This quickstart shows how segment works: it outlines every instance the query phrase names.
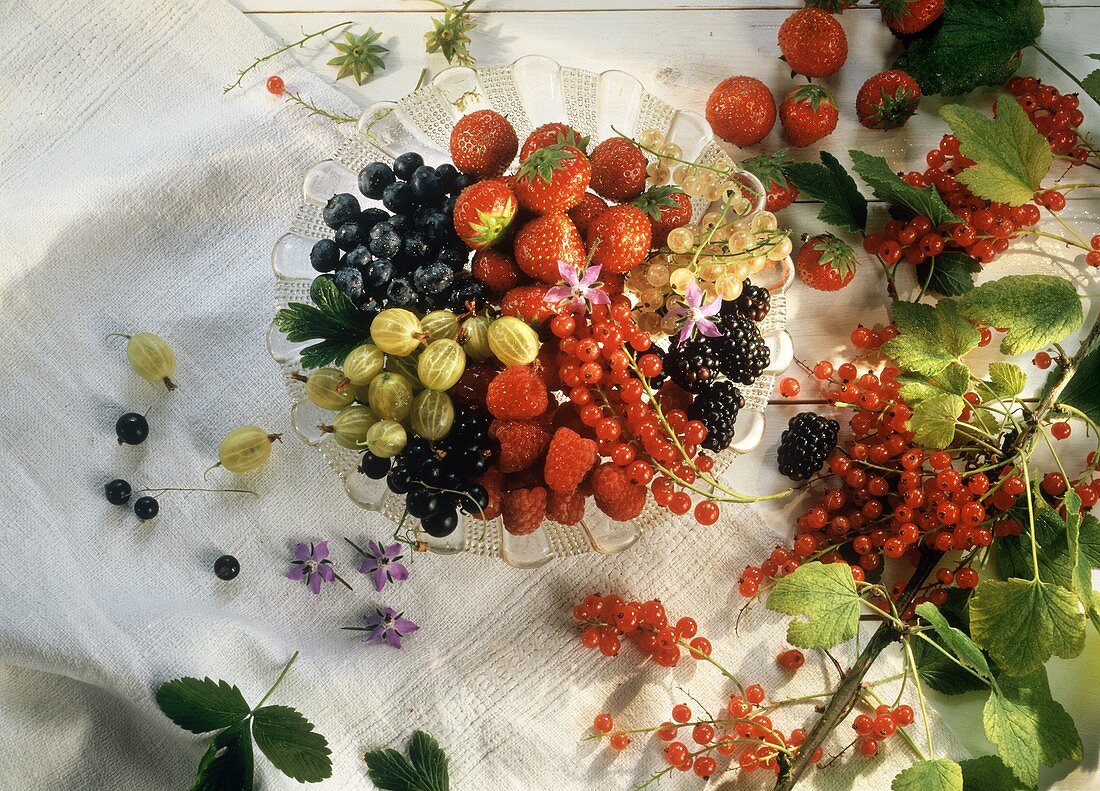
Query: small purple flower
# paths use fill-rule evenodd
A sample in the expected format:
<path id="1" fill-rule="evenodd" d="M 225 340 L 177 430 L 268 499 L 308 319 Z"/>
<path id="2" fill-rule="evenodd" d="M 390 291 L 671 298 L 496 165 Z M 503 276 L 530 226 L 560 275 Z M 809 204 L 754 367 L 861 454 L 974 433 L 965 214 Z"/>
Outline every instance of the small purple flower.
<path id="1" fill-rule="evenodd" d="M 705 294 L 693 278 L 688 286 L 684 305 L 672 308 L 669 313 L 676 316 L 685 317 L 685 322 L 679 336 L 679 342 L 685 342 L 696 328 L 703 336 L 714 337 L 720 337 L 724 335 L 709 317 L 718 314 L 723 300 L 718 296 L 709 304 L 703 305 Z"/>
<path id="2" fill-rule="evenodd" d="M 331 562 L 328 558 L 330 552 L 327 540 L 316 544 L 312 542 L 308 544 L 300 542 L 295 546 L 294 553 L 295 558 L 292 562 L 292 566 L 285 576 L 294 581 L 304 581 L 314 595 L 319 594 L 323 583 L 337 580 L 350 588 L 345 582 L 336 575 Z"/>
<path id="3" fill-rule="evenodd" d="M 392 583 L 408 579 L 409 572 L 406 566 L 400 562 L 403 557 L 401 544 L 396 542 L 388 546 L 384 547 L 377 541 L 372 540 L 368 542 L 367 551 L 359 550 L 364 557 L 359 568 L 360 573 L 368 575 L 372 578 L 376 592 L 382 591 L 387 582 Z"/>
<path id="4" fill-rule="evenodd" d="M 580 270 L 568 262 L 559 260 L 558 267 L 564 283 L 548 288 L 543 301 L 553 304 L 568 300 L 572 311 L 582 316 L 587 312 L 588 304 L 610 304 L 610 298 L 602 288 L 598 280 L 602 267 L 601 265 L 592 265 Z"/>
<path id="5" fill-rule="evenodd" d="M 399 613 L 390 607 L 382 607 L 363 617 L 367 627 L 360 630 L 369 632 L 363 640 L 364 643 L 373 643 L 383 640 L 390 646 L 398 649 L 402 648 L 401 638 L 418 630 L 418 625 L 403 617 L 403 613 Z"/>

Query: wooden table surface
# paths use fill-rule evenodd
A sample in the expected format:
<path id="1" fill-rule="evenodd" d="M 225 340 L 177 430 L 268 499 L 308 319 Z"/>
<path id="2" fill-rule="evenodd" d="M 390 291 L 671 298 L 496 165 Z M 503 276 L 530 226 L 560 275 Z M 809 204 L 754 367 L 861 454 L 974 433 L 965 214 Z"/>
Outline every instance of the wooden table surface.
<path id="1" fill-rule="evenodd" d="M 478 17 L 470 49 L 480 63 L 498 65 L 532 53 L 547 55 L 564 64 L 592 70 L 622 69 L 638 77 L 648 90 L 676 107 L 701 111 L 715 83 L 736 73 L 760 77 L 779 96 L 796 83 L 779 57 L 776 32 L 786 17 L 803 3 L 788 0 L 480 0 L 472 6 Z M 414 88 L 425 66 L 434 74 L 447 65 L 441 55 L 425 55 L 422 39 L 439 7 L 424 0 L 233 0 L 260 28 L 276 39 L 290 40 L 345 20 L 354 22 L 360 31 L 369 25 L 382 33 L 381 43 L 390 48 L 386 69 L 361 87 L 346 78 L 337 85 L 359 104 L 397 99 Z M 839 17 L 849 39 L 849 58 L 840 73 L 823 81 L 842 107 L 838 129 L 821 143 L 846 162 L 845 152 L 853 148 L 885 156 L 896 169 L 923 168 L 924 155 L 947 130 L 937 113 L 944 100 L 927 98 L 907 127 L 889 134 L 865 129 L 855 121 L 854 100 L 862 81 L 890 64 L 900 49 L 874 8 L 852 8 Z M 873 262 L 866 261 L 850 287 L 831 295 L 795 284 L 790 293 L 791 329 L 797 357 L 810 363 L 852 353 L 846 338 L 858 321 L 870 326 L 887 320 L 884 278 Z M 1085 760 L 1078 768 L 1066 765 L 1043 771 L 1043 788 L 1100 789 L 1100 640 L 1091 632 L 1084 656 L 1068 661 L 1055 659 L 1049 666 L 1054 694 L 1074 716 L 1084 740 Z M 1085 55 L 1099 50 L 1100 0 L 1047 0 L 1042 46 L 1072 72 L 1081 77 L 1099 65 Z M 773 393 L 767 430 L 760 448 L 735 466 L 749 491 L 775 491 L 785 481 L 774 472 L 777 441 L 790 416 L 821 402 L 815 382 L 792 368 L 803 386 L 799 398 L 784 399 Z M 980 732 L 980 705 L 985 696 L 931 697 L 966 746 L 980 754 L 992 750 Z M 1063 216 L 1090 234 L 1100 233 L 1100 200 L 1084 197 L 1074 192 Z M 1034 50 L 1026 50 L 1020 74 L 1034 75 L 1066 92 L 1076 86 Z M 823 231 L 814 203 L 800 202 L 780 214 L 780 224 L 801 233 Z M 1044 248 L 1084 292 L 1096 294 L 1098 277 L 1055 246 Z M 1042 256 L 1032 248 L 991 265 L 991 278 L 1013 271 L 1035 271 Z M 308 46 L 293 54 L 321 76 L 334 77 L 329 48 Z M 734 153 L 735 160 L 785 146 L 779 125 L 760 146 Z M 795 505 L 761 507 L 778 524 L 789 524 Z M 964 99 L 966 103 L 987 111 L 995 92 L 981 90 Z M 1030 372 L 1033 391 L 1043 380 L 1027 357 L 1016 361 Z M 1094 130 L 1100 114 L 1086 97 L 1081 104 Z M 817 147 L 795 153 L 797 158 L 817 158 Z M 1087 324 L 1098 310 L 1086 302 Z M 1087 443 L 1079 438 L 1082 456 Z"/>

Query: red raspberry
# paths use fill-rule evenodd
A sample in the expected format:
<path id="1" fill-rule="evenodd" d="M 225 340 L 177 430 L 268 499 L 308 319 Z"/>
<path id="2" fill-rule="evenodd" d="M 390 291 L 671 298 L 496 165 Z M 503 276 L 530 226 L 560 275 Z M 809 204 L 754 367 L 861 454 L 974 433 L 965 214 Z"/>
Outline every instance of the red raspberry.
<path id="1" fill-rule="evenodd" d="M 550 442 L 546 459 L 544 476 L 547 486 L 555 492 L 568 492 L 576 488 L 598 459 L 597 442 L 584 438 L 569 428 L 558 428 Z"/>
<path id="2" fill-rule="evenodd" d="M 565 525 L 575 525 L 582 519 L 585 509 L 585 496 L 575 489 L 574 491 L 564 493 L 551 491 L 549 495 L 546 517 L 553 521 Z"/>
<path id="3" fill-rule="evenodd" d="M 472 515 L 476 518 L 492 519 L 500 516 L 502 508 L 504 476 L 496 466 L 491 466 L 475 481 L 485 488 L 488 494 L 489 502 L 483 513 L 473 508 Z"/>
<path id="4" fill-rule="evenodd" d="M 539 422 L 528 420 L 493 420 L 488 433 L 500 443 L 498 462 L 501 471 L 507 473 L 517 472 L 529 468 L 543 456 L 550 439 L 550 433 Z"/>
<path id="5" fill-rule="evenodd" d="M 543 379 L 550 391 L 561 390 L 563 386 L 559 374 L 559 370 L 555 360 L 556 354 L 551 344 L 543 344 L 540 348 L 537 359 L 533 366 L 536 371 Z"/>
<path id="6" fill-rule="evenodd" d="M 474 277 L 488 286 L 495 294 L 500 295 L 518 286 L 524 278 L 511 255 L 496 248 L 484 248 L 476 252 L 472 260 L 471 266 Z"/>
<path id="7" fill-rule="evenodd" d="M 612 462 L 605 462 L 597 467 L 592 474 L 593 492 L 596 504 L 606 515 L 617 521 L 623 521 L 635 518 L 641 513 L 646 501 L 647 491 L 644 486 L 630 484 L 626 471 Z"/>
<path id="8" fill-rule="evenodd" d="M 591 436 L 592 432 L 590 428 L 584 425 L 579 416 L 577 406 L 571 402 L 567 402 L 560 405 L 556 411 L 553 420 L 553 427 L 557 428 L 566 427 L 583 436 Z"/>
<path id="9" fill-rule="evenodd" d="M 594 219 L 608 207 L 607 202 L 597 195 L 590 192 L 584 195 L 578 204 L 568 211 L 568 215 L 582 236 L 586 236 L 588 228 Z"/>
<path id="10" fill-rule="evenodd" d="M 544 297 L 550 286 L 536 284 L 515 287 L 504 294 L 501 305 L 503 315 L 518 317 L 531 324 L 539 324 L 554 316 L 556 312 L 551 304 L 545 301 Z"/>
<path id="11" fill-rule="evenodd" d="M 542 377 L 530 366 L 511 366 L 498 374 L 488 386 L 485 403 L 492 416 L 501 419 L 520 420 L 536 418 L 546 412 L 549 401 L 546 385 Z"/>
<path id="12" fill-rule="evenodd" d="M 545 488 L 540 487 L 525 489 L 517 489 L 510 492 L 504 497 L 502 512 L 505 529 L 515 535 L 527 535 L 539 528 L 546 513 L 547 501 L 547 493 Z"/>

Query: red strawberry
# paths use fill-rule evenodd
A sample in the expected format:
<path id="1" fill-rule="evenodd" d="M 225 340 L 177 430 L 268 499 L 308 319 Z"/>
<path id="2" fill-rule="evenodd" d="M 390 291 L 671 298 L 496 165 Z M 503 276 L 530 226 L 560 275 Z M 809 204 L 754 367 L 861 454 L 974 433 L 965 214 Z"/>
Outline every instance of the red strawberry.
<path id="1" fill-rule="evenodd" d="M 546 457 L 544 476 L 546 484 L 553 492 L 564 492 L 574 490 L 597 462 L 598 458 L 598 447 L 595 441 L 582 437 L 572 430 L 564 427 L 556 430 L 550 442 Z"/>
<path id="2" fill-rule="evenodd" d="M 585 262 L 586 257 L 584 241 L 576 228 L 565 214 L 549 214 L 535 218 L 519 229 L 514 242 L 514 252 L 517 264 L 524 273 L 546 283 L 557 283 L 561 278 L 558 266 L 560 260 L 580 268 Z"/>
<path id="3" fill-rule="evenodd" d="M 823 234 L 809 238 L 798 251 L 795 261 L 796 270 L 805 284 L 816 289 L 826 291 L 836 291 L 847 285 L 853 278 L 856 266 L 853 250 L 848 244 L 831 234 Z"/>
<path id="4" fill-rule="evenodd" d="M 717 85 L 708 98 L 706 105 L 706 118 L 715 134 L 722 139 L 740 147 L 751 146 L 761 141 L 773 128 L 776 118 L 776 104 L 767 86 L 759 80 L 749 76 L 734 76 L 724 80 Z"/>
<path id="5" fill-rule="evenodd" d="M 611 462 L 606 462 L 596 467 L 591 476 L 594 500 L 598 508 L 613 520 L 624 521 L 636 518 L 641 513 L 647 498 L 647 487 L 630 483 L 626 470 Z"/>
<path id="6" fill-rule="evenodd" d="M 510 420 L 528 420 L 541 416 L 547 409 L 549 401 L 546 385 L 542 377 L 529 366 L 511 366 L 496 375 L 488 387 L 485 404 L 488 410 L 495 418 Z"/>
<path id="7" fill-rule="evenodd" d="M 463 406 L 469 409 L 484 410 L 489 385 L 499 372 L 486 363 L 468 360 L 465 370 L 457 383 L 447 392 L 458 405 Z"/>
<path id="8" fill-rule="evenodd" d="M 583 136 L 569 125 L 561 122 L 551 122 L 540 126 L 531 132 L 525 141 L 520 152 L 520 161 L 522 162 L 535 151 L 541 148 L 558 143 L 564 143 L 586 152 L 590 141 L 589 136 Z"/>
<path id="9" fill-rule="evenodd" d="M 582 236 L 586 236 L 592 221 L 608 207 L 608 203 L 594 193 L 587 192 L 576 206 L 571 209 L 568 214 Z"/>
<path id="10" fill-rule="evenodd" d="M 911 76 L 901 70 L 888 70 L 870 77 L 859 90 L 856 101 L 857 114 L 861 124 L 868 128 L 888 130 L 903 126 L 916 111 L 921 97 L 920 87 Z"/>
<path id="11" fill-rule="evenodd" d="M 482 249 L 499 241 L 506 233 L 516 214 L 518 204 L 512 191 L 500 180 L 490 180 L 472 184 L 461 192 L 456 201 L 453 218 L 455 229 L 460 238 L 472 249 Z"/>
<path id="12" fill-rule="evenodd" d="M 548 499 L 546 517 L 555 522 L 564 525 L 574 525 L 580 522 L 583 517 L 585 509 L 585 496 L 578 491 L 572 490 L 568 492 L 560 492 L 550 491 Z"/>
<path id="13" fill-rule="evenodd" d="M 812 84 L 794 88 L 786 94 L 780 106 L 780 119 L 787 137 L 795 147 L 805 147 L 830 134 L 835 130 L 839 115 L 836 103 L 827 90 L 820 86 Z"/>
<path id="14" fill-rule="evenodd" d="M 692 207 L 691 200 L 678 186 L 660 186 L 650 188 L 632 203 L 644 211 L 650 219 L 652 230 L 652 247 L 663 247 L 670 231 L 690 223 L 692 216 Z"/>
<path id="15" fill-rule="evenodd" d="M 884 20 L 893 32 L 899 35 L 912 35 L 925 29 L 942 16 L 944 9 L 944 0 L 878 0 Z"/>
<path id="16" fill-rule="evenodd" d="M 496 295 L 500 295 L 515 287 L 523 280 L 523 276 L 510 255 L 498 248 L 479 249 L 474 255 L 471 265 L 472 273 L 476 279 L 486 284 Z"/>
<path id="17" fill-rule="evenodd" d="M 505 473 L 517 472 L 529 468 L 542 458 L 550 441 L 550 433 L 540 422 L 532 420 L 494 420 L 490 425 L 489 434 L 500 443 L 500 450 L 497 462 L 501 471 Z"/>
<path id="18" fill-rule="evenodd" d="M 609 273 L 623 273 L 632 269 L 644 260 L 652 242 L 652 226 L 647 216 L 641 209 L 629 204 L 621 204 L 609 208 L 599 215 L 590 227 L 588 235 L 588 248 L 593 262 L 600 265 Z"/>
<path id="19" fill-rule="evenodd" d="M 641 150 L 631 141 L 621 137 L 611 137 L 597 145 L 590 157 L 592 168 L 591 186 L 594 191 L 606 199 L 618 202 L 628 202 L 639 196 L 645 190 L 647 161 Z"/>
<path id="20" fill-rule="evenodd" d="M 488 494 L 489 502 L 483 512 L 471 507 L 471 514 L 476 518 L 493 519 L 500 516 L 501 512 L 504 494 L 504 477 L 500 470 L 495 465 L 489 467 L 475 482 L 485 488 Z"/>
<path id="21" fill-rule="evenodd" d="M 503 498 L 502 515 L 505 529 L 514 535 L 528 535 L 539 528 L 546 514 L 547 496 L 546 488 L 540 487 L 515 489 L 507 493 Z"/>
<path id="22" fill-rule="evenodd" d="M 516 175 L 515 192 L 521 206 L 531 211 L 541 214 L 567 211 L 579 203 L 586 193 L 592 172 L 588 159 L 579 149 L 563 144 L 555 144 L 535 150 L 520 166 Z"/>
<path id="23" fill-rule="evenodd" d="M 506 118 L 492 110 L 485 109 L 474 112 L 460 119 L 452 131 L 450 139 L 450 152 L 453 163 L 460 170 L 481 178 L 490 178 L 502 175 L 517 154 L 518 140 L 515 130 Z"/>
<path id="24" fill-rule="evenodd" d="M 529 324 L 541 324 L 556 314 L 557 310 L 554 305 L 544 299 L 549 286 L 542 284 L 534 284 L 516 287 L 505 293 L 502 299 L 501 308 L 503 315 L 519 317 Z"/>
<path id="25" fill-rule="evenodd" d="M 797 198 L 798 190 L 787 178 L 784 168 L 792 162 L 786 149 L 782 149 L 772 154 L 760 156 L 741 161 L 740 166 L 757 177 L 767 190 L 765 207 L 767 211 L 775 212 L 787 207 Z"/>
<path id="26" fill-rule="evenodd" d="M 783 57 L 793 72 L 810 77 L 824 77 L 834 74 L 844 65 L 848 51 L 848 44 L 844 30 L 834 16 L 817 8 L 803 8 L 794 13 L 784 21 L 779 30 L 778 41 Z"/>

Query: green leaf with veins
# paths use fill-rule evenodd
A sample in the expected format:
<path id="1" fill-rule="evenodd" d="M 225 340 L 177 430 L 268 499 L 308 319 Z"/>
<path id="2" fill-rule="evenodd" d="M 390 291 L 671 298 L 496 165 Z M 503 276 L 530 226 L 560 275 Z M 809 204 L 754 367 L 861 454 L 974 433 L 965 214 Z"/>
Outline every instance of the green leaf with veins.
<path id="1" fill-rule="evenodd" d="M 1049 171 L 1053 158 L 1049 143 L 1039 132 L 1014 97 L 1002 93 L 997 100 L 997 116 L 991 118 L 973 109 L 959 105 L 950 105 L 942 108 L 940 114 L 948 123 L 959 141 L 962 154 L 975 162 L 956 175 L 957 180 L 968 187 L 976 195 L 987 200 L 1019 206 L 1031 201 Z"/>
<path id="2" fill-rule="evenodd" d="M 903 55 L 896 61 L 895 66 L 913 76 L 925 95 L 941 94 L 952 95 L 967 93 L 982 85 L 1003 86 L 1020 65 L 1019 51 L 1035 43 L 1043 27 L 1044 13 L 1040 0 L 953 0 L 946 4 L 940 25 L 931 33 L 911 41 Z"/>
<path id="3" fill-rule="evenodd" d="M 989 380 L 985 384 L 988 391 L 1000 398 L 1008 398 L 1022 394 L 1027 382 L 1027 375 L 1019 366 L 1012 363 L 1001 361 L 991 362 L 988 368 Z M 979 393 L 984 396 L 990 393 Z"/>
<path id="4" fill-rule="evenodd" d="M 977 676 L 989 682 L 993 679 L 987 660 L 982 652 L 968 635 L 951 625 L 935 605 L 930 602 L 925 602 L 917 606 L 916 613 L 931 624 L 943 643 L 957 659 Z"/>
<path id="5" fill-rule="evenodd" d="M 945 299 L 934 305 L 900 302 L 894 306 L 894 316 L 899 335 L 882 346 L 882 351 L 891 357 L 903 371 L 934 377 L 955 361 L 977 346 L 981 332 L 960 314 L 957 302 Z"/>
<path id="6" fill-rule="evenodd" d="M 436 740 L 424 732 L 416 731 L 410 743 L 408 759 L 394 749 L 373 750 L 365 754 L 369 777 L 378 788 L 387 791 L 449 791 L 448 759 Z"/>
<path id="7" fill-rule="evenodd" d="M 1091 568 L 1100 568 L 1100 521 L 1092 513 L 1086 513 L 1082 519 L 1079 534 L 1079 546 L 1080 556 L 1088 563 Z"/>
<path id="8" fill-rule="evenodd" d="M 738 166 L 757 177 L 764 186 L 766 190 L 773 184 L 781 188 L 787 188 L 788 180 L 785 170 L 793 162 L 787 148 L 782 148 L 771 154 L 758 156 L 742 160 Z"/>
<path id="9" fill-rule="evenodd" d="M 916 188 L 905 182 L 890 167 L 887 161 L 882 157 L 871 155 L 859 150 L 850 150 L 850 154 L 855 170 L 872 189 L 875 196 L 881 200 L 891 205 L 904 207 L 914 214 L 926 216 L 937 226 L 960 222 L 961 220 L 947 207 L 935 187 Z"/>
<path id="10" fill-rule="evenodd" d="M 1036 544 L 1034 556 L 1037 560 L 1040 580 L 1072 590 L 1074 586 L 1074 572 L 1076 565 L 1076 552 L 1071 556 L 1067 524 L 1054 509 L 1047 505 L 1036 484 L 1034 488 L 1034 517 Z M 1002 577 L 1028 579 L 1033 576 L 1035 565 L 1032 552 L 1032 540 L 1026 530 L 1019 535 L 1002 537 L 995 543 L 994 556 L 997 570 Z M 1029 522 L 1026 504 L 1018 504 L 1013 512 L 1014 518 L 1024 526 Z"/>
<path id="11" fill-rule="evenodd" d="M 1021 782 L 1004 763 L 1000 757 L 995 755 L 987 755 L 961 761 L 960 765 L 963 776 L 963 791 L 1029 791 L 1033 786 Z"/>
<path id="12" fill-rule="evenodd" d="M 974 287 L 973 275 L 981 271 L 982 267 L 973 257 L 960 251 L 946 251 L 917 265 L 915 274 L 919 283 L 923 284 L 927 283 L 927 292 L 934 295 L 947 296 L 962 296 Z"/>
<path id="13" fill-rule="evenodd" d="M 959 362 L 952 362 L 934 377 L 927 377 L 916 374 L 912 374 L 898 377 L 897 381 L 901 386 L 900 392 L 904 400 L 911 406 L 921 401 L 946 393 L 961 396 L 969 390 L 970 374 L 969 367 Z"/>
<path id="14" fill-rule="evenodd" d="M 920 680 L 930 688 L 942 694 L 951 696 L 988 689 L 988 685 L 937 649 L 921 639 L 912 640 L 912 648 L 917 669 Z M 933 633 L 928 637 L 950 654 L 940 638 Z"/>
<path id="15" fill-rule="evenodd" d="M 942 449 L 948 447 L 954 439 L 957 419 L 966 407 L 966 401 L 960 396 L 949 393 L 940 393 L 918 403 L 912 407 L 912 414 L 908 422 L 909 429 L 914 432 L 914 441 L 923 447 L 933 449 Z"/>
<path id="16" fill-rule="evenodd" d="M 955 761 L 944 758 L 918 761 L 896 775 L 891 784 L 891 791 L 964 791 L 962 769 Z"/>
<path id="17" fill-rule="evenodd" d="M 278 705 L 260 707 L 253 714 L 253 734 L 257 745 L 267 758 L 284 774 L 300 782 L 317 782 L 331 776 L 332 770 L 329 747 L 325 738 L 314 730 L 314 725 L 294 708 Z"/>
<path id="18" fill-rule="evenodd" d="M 803 194 L 823 203 L 817 218 L 824 222 L 854 233 L 861 233 L 865 229 L 867 218 L 867 200 L 859 191 L 853 178 L 832 154 L 822 150 L 820 154 L 821 163 L 803 162 L 788 165 L 784 170 L 787 176 Z"/>
<path id="19" fill-rule="evenodd" d="M 163 683 L 155 690 L 155 699 L 160 710 L 180 727 L 193 733 L 204 733 L 225 728 L 239 722 L 249 715 L 250 709 L 240 690 L 224 681 L 215 681 L 209 678 L 200 679 L 185 677 Z"/>
<path id="20" fill-rule="evenodd" d="M 1013 355 L 1040 349 L 1064 338 L 1079 327 L 1083 318 L 1081 299 L 1072 283 L 1062 277 L 1051 275 L 1015 275 L 982 284 L 958 300 L 958 305 L 962 315 L 973 321 L 991 326 L 1009 328 L 1000 345 L 1001 353 Z"/>
<path id="21" fill-rule="evenodd" d="M 212 741 L 200 762 L 195 778 L 189 791 L 252 791 L 254 776 L 254 755 L 248 721 L 242 721 L 218 733 Z"/>
<path id="22" fill-rule="evenodd" d="M 800 648 L 829 648 L 853 638 L 857 633 L 859 622 L 860 599 L 849 567 L 844 563 L 830 564 L 812 562 L 799 567 L 796 571 L 777 580 L 766 601 L 767 608 L 791 616 L 804 616 L 806 620 L 792 620 L 788 627 L 788 642 Z"/>
<path id="23" fill-rule="evenodd" d="M 1078 409 L 1095 422 L 1100 423 L 1100 386 L 1096 383 L 1100 382 L 1100 346 L 1089 352 L 1079 363 L 1069 381 L 1058 396 L 1058 401 Z"/>
<path id="24" fill-rule="evenodd" d="M 316 305 L 304 303 L 291 303 L 276 313 L 275 323 L 291 343 L 297 343 L 309 340 L 322 339 L 320 343 L 307 346 L 302 353 L 302 366 L 307 369 L 320 367 L 333 363 L 339 365 L 353 348 L 369 339 L 369 323 L 351 300 L 339 290 L 335 283 L 326 278 L 318 278 L 312 283 L 310 296 Z"/>
<path id="25" fill-rule="evenodd" d="M 1100 68 L 1092 72 L 1082 79 L 1081 83 L 1087 94 L 1098 104 L 1100 104 Z M 1090 54 L 1086 56 L 1095 60 L 1100 60 L 1100 54 Z"/>
<path id="26" fill-rule="evenodd" d="M 986 736 L 997 748 L 1002 759 L 1018 780 L 1029 786 L 1037 785 L 1039 765 L 1052 766 L 1064 760 L 1080 760 L 1083 755 L 1081 741 L 1073 720 L 1061 705 L 1052 699 L 1045 670 L 1041 667 L 1030 674 L 1015 678 L 1003 675 L 998 681 L 998 687 L 985 703 L 983 720 Z"/>

